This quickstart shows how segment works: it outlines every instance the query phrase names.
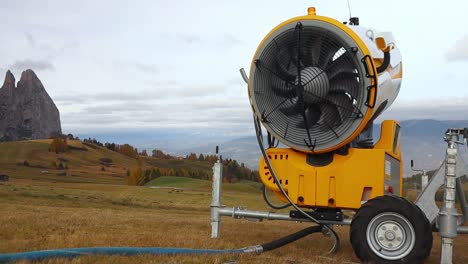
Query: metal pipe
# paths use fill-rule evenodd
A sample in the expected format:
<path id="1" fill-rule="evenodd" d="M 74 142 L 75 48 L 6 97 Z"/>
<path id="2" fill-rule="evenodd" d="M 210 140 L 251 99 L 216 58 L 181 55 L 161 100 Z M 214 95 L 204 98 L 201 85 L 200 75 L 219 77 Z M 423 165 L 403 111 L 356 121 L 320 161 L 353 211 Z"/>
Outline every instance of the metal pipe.
<path id="1" fill-rule="evenodd" d="M 307 222 L 311 222 L 311 220 L 306 218 L 296 219 L 298 218 L 292 218 L 286 214 L 280 214 L 271 212 L 259 211 L 253 211 L 244 209 L 241 207 L 223 207 L 218 210 L 219 215 L 224 216 L 229 216 L 236 219 L 240 219 L 243 218 L 249 220 L 281 220 L 286 221 Z M 352 220 L 348 218 L 341 221 L 337 221 L 321 220 L 320 223 L 334 225 L 350 225 Z"/>
<path id="2" fill-rule="evenodd" d="M 220 238 L 220 223 L 221 221 L 219 211 L 222 206 L 221 199 L 222 175 L 222 165 L 219 159 L 213 166 L 212 192 L 211 211 L 211 225 L 212 229 L 211 236 L 213 238 Z"/>
<path id="3" fill-rule="evenodd" d="M 441 253 L 440 262 L 444 264 L 451 264 L 453 255 L 453 241 L 457 234 L 457 210 L 455 206 L 456 188 L 457 156 L 457 144 L 459 137 L 457 133 L 453 133 L 449 130 L 446 134 L 446 140 L 448 144 L 446 153 L 445 172 L 444 201 L 443 205 L 439 213 L 439 233 L 442 239 L 441 248 Z"/>
<path id="4" fill-rule="evenodd" d="M 457 229 L 457 233 L 460 234 L 468 234 L 468 226 L 458 226 Z"/>
<path id="5" fill-rule="evenodd" d="M 239 70 L 242 77 L 242 78 L 247 85 L 249 81 L 249 79 L 244 69 L 245 68 L 242 68 Z"/>

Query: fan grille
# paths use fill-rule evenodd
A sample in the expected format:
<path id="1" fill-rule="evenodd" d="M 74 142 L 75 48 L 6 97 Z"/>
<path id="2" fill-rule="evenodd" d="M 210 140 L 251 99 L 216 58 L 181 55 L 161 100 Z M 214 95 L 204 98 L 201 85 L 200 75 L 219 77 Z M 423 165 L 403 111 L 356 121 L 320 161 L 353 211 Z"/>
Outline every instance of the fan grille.
<path id="1" fill-rule="evenodd" d="M 318 24 L 308 21 L 302 21 L 289 24 L 273 33 L 256 54 L 251 91 L 254 107 L 268 131 L 285 144 L 302 151 L 318 151 L 338 145 L 349 137 L 357 128 L 362 121 L 363 114 L 368 110 L 365 104 L 367 93 L 367 79 L 365 75 L 365 69 L 360 61 L 363 56 L 355 42 L 337 27 L 323 22 Z"/>

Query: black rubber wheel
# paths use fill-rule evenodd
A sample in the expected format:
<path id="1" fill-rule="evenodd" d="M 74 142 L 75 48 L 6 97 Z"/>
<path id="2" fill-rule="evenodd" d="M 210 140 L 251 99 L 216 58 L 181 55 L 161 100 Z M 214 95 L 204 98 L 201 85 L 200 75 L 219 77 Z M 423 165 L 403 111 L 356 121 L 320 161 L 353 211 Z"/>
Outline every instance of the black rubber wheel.
<path id="1" fill-rule="evenodd" d="M 432 246 L 433 239 L 431 226 L 424 213 L 414 204 L 403 198 L 395 196 L 381 196 L 370 200 L 363 204 L 354 217 L 351 224 L 350 235 L 350 239 L 354 252 L 361 261 L 373 263 L 423 263 L 425 259 L 429 256 Z"/>

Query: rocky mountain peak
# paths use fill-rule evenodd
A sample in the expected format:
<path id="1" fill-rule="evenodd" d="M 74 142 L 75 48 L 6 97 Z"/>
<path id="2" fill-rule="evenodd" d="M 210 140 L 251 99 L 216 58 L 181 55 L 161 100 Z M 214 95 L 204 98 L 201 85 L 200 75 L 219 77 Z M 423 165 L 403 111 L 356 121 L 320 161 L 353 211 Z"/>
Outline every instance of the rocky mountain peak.
<path id="1" fill-rule="evenodd" d="M 20 80 L 18 81 L 17 88 L 20 89 L 28 89 L 34 91 L 33 89 L 37 89 L 44 90 L 45 93 L 45 89 L 41 82 L 35 73 L 30 69 L 29 69 L 22 72 Z"/>
<path id="2" fill-rule="evenodd" d="M 48 138 L 62 133 L 61 128 L 59 112 L 55 104 L 48 94 L 43 85 L 35 73 L 31 70 L 27 70 L 22 72 L 20 80 L 17 84 L 17 88 L 15 88 L 15 78 L 11 72 L 7 71 L 3 87 L 0 90 L 0 141 L 10 141 Z"/>
<path id="3" fill-rule="evenodd" d="M 12 73 L 8 70 L 6 73 L 5 79 L 2 87 L 0 88 L 13 89 L 15 86 L 15 78 Z"/>

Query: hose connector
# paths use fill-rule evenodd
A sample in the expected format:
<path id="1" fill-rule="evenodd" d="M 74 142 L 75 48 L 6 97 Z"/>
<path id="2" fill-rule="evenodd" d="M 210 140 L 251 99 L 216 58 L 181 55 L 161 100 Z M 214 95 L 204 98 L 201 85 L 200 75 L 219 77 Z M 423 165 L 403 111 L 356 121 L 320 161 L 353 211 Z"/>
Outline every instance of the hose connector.
<path id="1" fill-rule="evenodd" d="M 243 251 L 243 253 L 251 253 L 260 254 L 264 251 L 262 246 L 260 245 L 256 245 L 252 246 L 246 247 L 242 249 Z"/>

